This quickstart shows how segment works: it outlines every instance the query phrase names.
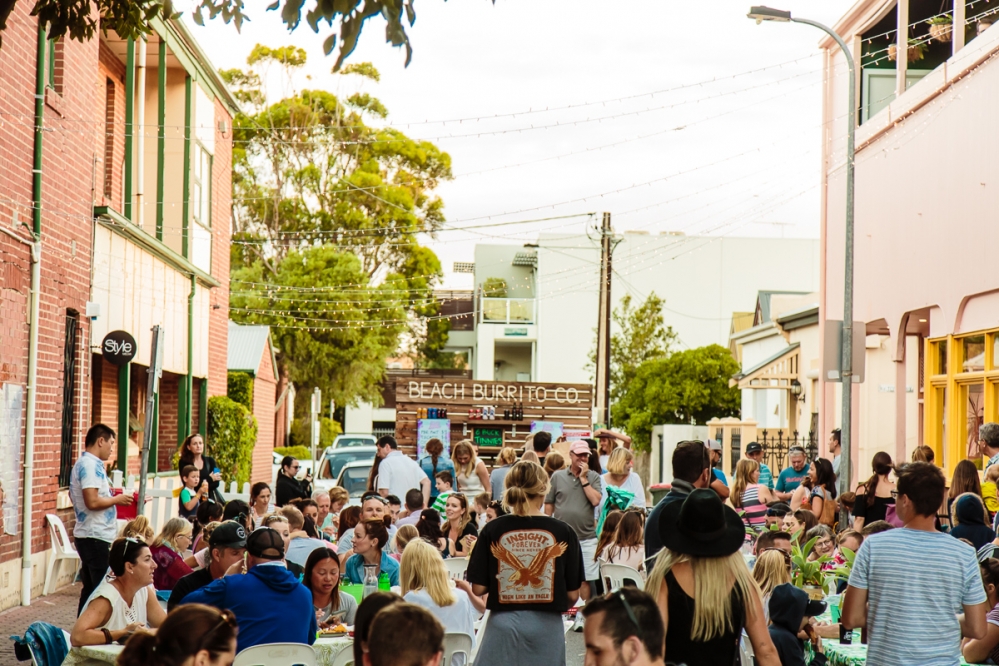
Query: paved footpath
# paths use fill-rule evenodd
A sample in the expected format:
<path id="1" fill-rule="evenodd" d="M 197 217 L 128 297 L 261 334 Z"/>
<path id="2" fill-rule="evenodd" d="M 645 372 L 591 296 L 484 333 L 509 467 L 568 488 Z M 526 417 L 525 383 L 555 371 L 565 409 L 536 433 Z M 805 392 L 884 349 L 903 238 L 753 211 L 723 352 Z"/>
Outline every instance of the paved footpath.
<path id="1" fill-rule="evenodd" d="M 50 595 L 33 599 L 29 607 L 16 607 L 0 613 L 0 665 L 6 666 L 29 665 L 30 661 L 18 662 L 14 654 L 14 643 L 8 637 L 12 635 L 23 635 L 28 626 L 34 621 L 46 621 L 69 631 L 76 619 L 76 613 L 80 595 L 81 584 L 77 583 L 63 588 Z"/>

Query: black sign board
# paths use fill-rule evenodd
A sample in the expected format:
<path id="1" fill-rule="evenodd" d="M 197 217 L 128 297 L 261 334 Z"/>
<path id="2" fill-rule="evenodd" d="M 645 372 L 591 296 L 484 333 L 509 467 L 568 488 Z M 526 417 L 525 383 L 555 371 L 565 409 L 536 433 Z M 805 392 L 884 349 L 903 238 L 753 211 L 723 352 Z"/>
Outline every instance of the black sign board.
<path id="1" fill-rule="evenodd" d="M 478 427 L 474 429 L 473 439 L 475 443 L 480 446 L 499 447 L 503 447 L 503 432 L 502 428 L 496 427 Z"/>
<path id="2" fill-rule="evenodd" d="M 137 346 L 134 338 L 128 333 L 124 331 L 112 331 L 107 334 L 103 340 L 101 347 L 104 358 L 110 363 L 116 366 L 124 366 L 131 362 L 137 352 Z"/>

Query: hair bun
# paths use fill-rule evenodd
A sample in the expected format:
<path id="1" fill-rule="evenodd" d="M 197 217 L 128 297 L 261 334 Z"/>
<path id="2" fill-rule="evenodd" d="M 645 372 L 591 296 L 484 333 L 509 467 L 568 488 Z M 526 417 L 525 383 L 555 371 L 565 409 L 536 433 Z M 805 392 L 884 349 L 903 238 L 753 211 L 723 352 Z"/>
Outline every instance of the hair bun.
<path id="1" fill-rule="evenodd" d="M 159 663 L 156 651 L 157 639 L 155 635 L 145 631 L 137 631 L 128 640 L 116 663 L 120 666 L 154 666 Z"/>

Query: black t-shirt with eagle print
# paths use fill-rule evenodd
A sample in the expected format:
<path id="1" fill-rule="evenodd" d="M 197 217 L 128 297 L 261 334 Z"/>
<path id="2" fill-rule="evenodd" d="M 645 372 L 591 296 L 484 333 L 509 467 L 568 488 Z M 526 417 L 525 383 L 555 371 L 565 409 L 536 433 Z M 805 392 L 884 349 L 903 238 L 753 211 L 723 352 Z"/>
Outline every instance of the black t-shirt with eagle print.
<path id="1" fill-rule="evenodd" d="M 584 581 L 584 567 L 578 538 L 573 530 L 564 522 L 547 516 L 526 517 L 509 514 L 495 519 L 484 526 L 472 551 L 466 574 L 470 583 L 488 587 L 488 609 L 494 612 L 522 610 L 564 612 L 570 607 L 567 592 L 578 590 Z"/>

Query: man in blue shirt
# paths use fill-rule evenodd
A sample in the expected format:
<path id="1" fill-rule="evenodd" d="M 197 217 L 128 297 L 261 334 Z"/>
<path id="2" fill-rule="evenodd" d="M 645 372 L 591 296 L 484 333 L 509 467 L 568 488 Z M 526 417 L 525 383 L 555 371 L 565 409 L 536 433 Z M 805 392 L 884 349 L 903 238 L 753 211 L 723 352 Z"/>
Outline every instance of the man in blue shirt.
<path id="1" fill-rule="evenodd" d="M 246 559 L 247 573 L 228 575 L 184 596 L 183 603 L 201 603 L 233 611 L 240 629 L 237 641 L 237 653 L 256 645 L 271 643 L 299 643 L 313 645 L 318 628 L 310 591 L 286 568 L 284 560 L 284 541 L 280 533 L 271 528 L 263 527 L 253 531 L 246 540 Z"/>
<path id="2" fill-rule="evenodd" d="M 745 449 L 745 457 L 758 463 L 760 467 L 760 471 L 758 483 L 766 487 L 770 490 L 774 490 L 774 482 L 771 471 L 768 465 L 763 462 L 763 447 L 757 442 L 750 442 Z"/>
<path id="3" fill-rule="evenodd" d="M 805 452 L 803 448 L 795 446 L 789 450 L 789 456 L 790 466 L 781 471 L 776 484 L 775 491 L 777 498 L 783 501 L 789 501 L 794 491 L 801 483 L 808 474 L 809 470 L 809 466 L 805 460 Z"/>
<path id="4" fill-rule="evenodd" d="M 715 440 L 708 440 L 707 445 L 709 452 L 713 479 L 709 487 L 717 493 L 723 501 L 729 497 L 730 493 L 727 479 L 724 473 L 718 466 L 721 461 L 722 451 L 722 447 L 721 443 Z"/>

